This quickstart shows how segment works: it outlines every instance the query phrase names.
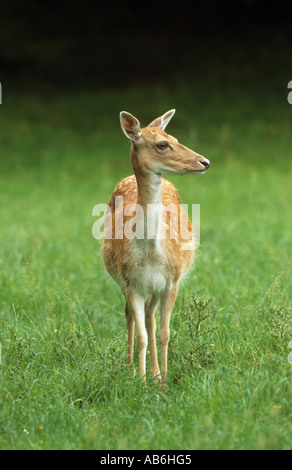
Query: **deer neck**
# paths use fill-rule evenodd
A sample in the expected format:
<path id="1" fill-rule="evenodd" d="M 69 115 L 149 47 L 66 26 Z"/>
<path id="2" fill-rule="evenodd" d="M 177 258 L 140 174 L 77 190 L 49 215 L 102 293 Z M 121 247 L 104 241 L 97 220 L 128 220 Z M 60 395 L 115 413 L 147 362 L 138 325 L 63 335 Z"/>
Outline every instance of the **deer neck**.
<path id="1" fill-rule="evenodd" d="M 162 178 L 160 174 L 155 174 L 154 172 L 146 171 L 147 172 L 141 170 L 138 165 L 133 164 L 133 168 L 137 182 L 138 193 L 137 204 L 143 208 L 145 236 L 147 232 L 147 240 L 158 240 L 159 238 L 162 215 Z"/>
<path id="2" fill-rule="evenodd" d="M 145 175 L 141 174 L 135 174 L 137 182 L 138 190 L 138 197 L 137 202 L 143 209 L 146 216 L 148 205 L 153 205 L 157 206 L 157 209 L 162 202 L 162 180 L 161 176 L 153 173 Z"/>

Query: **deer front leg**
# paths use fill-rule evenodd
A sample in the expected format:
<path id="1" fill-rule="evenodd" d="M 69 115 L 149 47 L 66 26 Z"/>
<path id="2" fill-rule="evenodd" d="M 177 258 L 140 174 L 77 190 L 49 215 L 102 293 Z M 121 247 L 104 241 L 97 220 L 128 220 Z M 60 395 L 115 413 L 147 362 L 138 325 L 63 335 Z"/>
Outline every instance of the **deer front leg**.
<path id="1" fill-rule="evenodd" d="M 162 293 L 161 298 L 161 319 L 159 333 L 159 338 L 161 350 L 161 378 L 162 382 L 167 381 L 167 363 L 168 345 L 170 333 L 169 325 L 170 321 L 171 314 L 173 309 L 177 294 L 178 288 L 178 284 L 174 284 Z"/>
<path id="2" fill-rule="evenodd" d="M 146 353 L 148 341 L 148 337 L 145 325 L 145 317 L 144 300 L 143 296 L 133 292 L 127 292 L 126 297 L 127 303 L 130 310 L 133 316 L 136 328 L 136 333 L 138 345 L 139 353 L 139 367 L 140 375 L 145 381 L 146 367 Z M 132 357 L 132 344 L 129 338 L 128 345 L 128 349 L 131 345 L 130 353 L 130 357 Z M 129 348 L 127 353 L 129 354 Z M 128 359 L 129 361 L 129 355 Z"/>
<path id="3" fill-rule="evenodd" d="M 152 295 L 147 298 L 145 305 L 146 325 L 148 336 L 149 345 L 150 353 L 150 359 L 151 365 L 150 376 L 153 378 L 160 379 L 160 373 L 157 356 L 156 337 L 156 320 L 158 308 L 159 296 Z"/>

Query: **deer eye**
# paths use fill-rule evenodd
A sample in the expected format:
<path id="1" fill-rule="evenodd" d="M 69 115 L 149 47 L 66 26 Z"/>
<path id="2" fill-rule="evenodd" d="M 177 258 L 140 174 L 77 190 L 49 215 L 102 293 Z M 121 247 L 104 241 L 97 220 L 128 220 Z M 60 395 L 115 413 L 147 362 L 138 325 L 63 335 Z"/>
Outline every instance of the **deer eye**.
<path id="1" fill-rule="evenodd" d="M 168 142 L 164 141 L 163 142 L 159 142 L 157 145 L 157 149 L 158 148 L 161 150 L 163 150 L 167 148 L 168 146 L 169 148 L 169 146 Z"/>

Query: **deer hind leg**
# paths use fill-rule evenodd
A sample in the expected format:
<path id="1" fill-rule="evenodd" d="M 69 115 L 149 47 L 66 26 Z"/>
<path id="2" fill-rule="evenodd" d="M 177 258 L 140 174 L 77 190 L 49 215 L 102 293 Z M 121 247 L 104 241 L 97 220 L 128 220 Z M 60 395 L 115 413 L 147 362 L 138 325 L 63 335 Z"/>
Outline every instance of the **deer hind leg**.
<path id="1" fill-rule="evenodd" d="M 177 294 L 178 289 L 178 285 L 175 283 L 172 287 L 163 292 L 161 296 L 161 317 L 159 333 L 159 338 L 161 350 L 161 371 L 162 375 L 161 378 L 162 382 L 167 381 L 167 365 L 168 345 L 170 333 L 169 325 L 170 321 L 171 314 L 173 309 Z"/>
<path id="2" fill-rule="evenodd" d="M 145 314 L 144 301 L 144 297 L 132 292 L 127 292 L 126 297 L 128 309 L 131 312 L 133 321 L 135 322 L 137 339 L 139 352 L 139 366 L 140 376 L 145 380 L 146 368 L 146 353 L 148 341 L 148 337 L 145 325 Z M 133 359 L 133 327 L 132 320 L 130 320 L 128 315 L 127 325 L 128 327 L 128 363 L 131 363 Z"/>
<path id="3" fill-rule="evenodd" d="M 150 295 L 147 299 L 145 303 L 146 329 L 147 327 L 148 338 L 150 353 L 150 361 L 151 365 L 150 376 L 159 380 L 160 378 L 160 373 L 158 361 L 157 357 L 156 336 L 156 320 L 158 309 L 159 297 L 154 295 Z"/>

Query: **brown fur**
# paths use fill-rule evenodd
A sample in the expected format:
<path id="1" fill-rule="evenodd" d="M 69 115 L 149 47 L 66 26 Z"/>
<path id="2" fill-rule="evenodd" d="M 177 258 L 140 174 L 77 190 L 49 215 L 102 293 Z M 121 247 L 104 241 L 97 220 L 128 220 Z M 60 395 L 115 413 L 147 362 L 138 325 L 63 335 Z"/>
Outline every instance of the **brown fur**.
<path id="1" fill-rule="evenodd" d="M 110 207 L 112 215 L 111 220 L 107 216 L 105 224 L 105 230 L 106 236 L 103 247 L 103 255 L 105 266 L 111 277 L 116 280 L 122 278 L 126 280 L 128 277 L 128 273 L 132 268 L 131 251 L 132 253 L 132 245 L 127 238 L 115 239 L 115 197 L 119 196 L 123 196 L 123 207 L 118 209 L 124 211 L 124 207 L 129 204 L 136 204 L 138 201 L 138 190 L 136 177 L 133 175 L 122 180 L 117 186 L 111 196 L 108 206 Z M 180 200 L 178 192 L 174 185 L 170 182 L 162 178 L 162 200 L 164 216 L 166 221 L 166 239 L 163 248 L 171 276 L 172 282 L 177 282 L 181 276 L 187 273 L 192 263 L 194 255 L 194 250 L 182 250 L 182 243 L 190 240 L 190 232 L 192 235 L 192 227 L 190 221 L 187 220 L 188 233 L 181 233 L 180 226 L 185 227 L 186 223 L 178 224 L 178 231 L 177 238 L 170 238 L 170 226 L 171 214 L 164 209 L 171 204 L 175 204 L 178 209 L 178 222 L 181 217 L 186 220 L 188 215 L 180 208 Z M 124 224 L 132 217 L 128 216 L 123 216 Z M 155 258 L 156 254 L 154 251 L 153 255 Z M 172 237 L 175 235 L 172 231 Z M 143 256 L 141 262 L 143 264 Z"/>

